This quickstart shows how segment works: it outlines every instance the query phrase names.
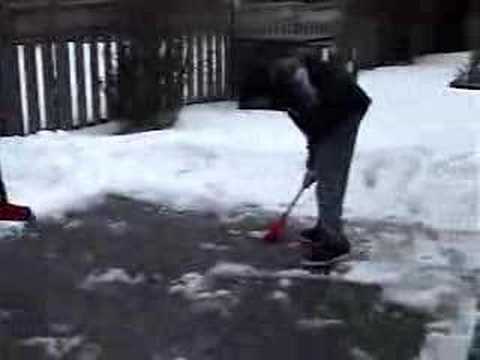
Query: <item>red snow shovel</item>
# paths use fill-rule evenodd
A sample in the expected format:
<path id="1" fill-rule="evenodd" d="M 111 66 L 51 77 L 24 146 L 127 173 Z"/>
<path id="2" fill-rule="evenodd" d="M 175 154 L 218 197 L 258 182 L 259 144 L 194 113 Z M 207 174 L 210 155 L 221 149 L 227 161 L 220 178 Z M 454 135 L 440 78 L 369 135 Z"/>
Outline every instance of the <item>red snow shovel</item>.
<path id="1" fill-rule="evenodd" d="M 31 220 L 33 215 L 31 210 L 29 207 L 17 205 L 11 203 L 5 202 L 0 202 L 0 221 L 27 221 Z"/>
<path id="2" fill-rule="evenodd" d="M 286 210 L 281 216 L 281 217 L 270 225 L 266 234 L 264 235 L 263 240 L 268 243 L 274 243 L 279 241 L 284 232 L 288 216 L 289 216 L 292 210 L 300 198 L 304 191 L 308 187 L 302 186 L 294 198 L 288 206 Z"/>

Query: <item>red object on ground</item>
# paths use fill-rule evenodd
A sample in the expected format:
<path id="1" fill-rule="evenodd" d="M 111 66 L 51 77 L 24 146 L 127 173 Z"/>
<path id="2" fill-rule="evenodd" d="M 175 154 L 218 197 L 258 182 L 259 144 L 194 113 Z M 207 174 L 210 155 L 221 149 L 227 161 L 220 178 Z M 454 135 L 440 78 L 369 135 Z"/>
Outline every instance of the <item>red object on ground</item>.
<path id="1" fill-rule="evenodd" d="M 268 243 L 274 243 L 279 241 L 284 232 L 286 225 L 287 219 L 293 208 L 300 198 L 303 192 L 307 187 L 302 186 L 295 196 L 295 197 L 289 205 L 287 209 L 283 215 L 276 221 L 271 224 L 268 229 L 267 233 L 264 235 L 263 240 Z"/>
<path id="2" fill-rule="evenodd" d="M 32 212 L 30 208 L 25 206 L 16 205 L 11 203 L 0 203 L 0 221 L 29 221 L 32 217 Z"/>
<path id="3" fill-rule="evenodd" d="M 286 216 L 282 216 L 280 219 L 274 222 L 270 225 L 266 234 L 264 235 L 263 240 L 268 243 L 274 243 L 279 241 L 284 232 L 286 224 Z"/>

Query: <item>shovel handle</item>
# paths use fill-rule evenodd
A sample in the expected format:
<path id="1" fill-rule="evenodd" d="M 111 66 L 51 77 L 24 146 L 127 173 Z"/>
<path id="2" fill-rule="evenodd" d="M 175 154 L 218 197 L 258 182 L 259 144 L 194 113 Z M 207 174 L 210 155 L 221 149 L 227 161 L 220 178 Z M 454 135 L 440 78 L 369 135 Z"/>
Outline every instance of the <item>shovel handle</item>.
<path id="1" fill-rule="evenodd" d="M 286 219 L 289 215 L 300 198 L 306 188 L 303 185 L 298 191 L 296 195 L 287 208 L 285 212 L 282 217 L 282 218 Z"/>

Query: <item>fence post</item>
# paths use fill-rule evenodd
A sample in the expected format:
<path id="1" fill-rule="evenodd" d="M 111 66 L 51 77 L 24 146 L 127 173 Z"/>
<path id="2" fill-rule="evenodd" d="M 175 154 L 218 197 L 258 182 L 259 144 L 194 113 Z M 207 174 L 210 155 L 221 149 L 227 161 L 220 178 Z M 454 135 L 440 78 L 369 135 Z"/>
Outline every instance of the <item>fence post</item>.
<path id="1" fill-rule="evenodd" d="M 109 35 L 105 37 L 104 55 L 105 73 L 105 77 L 104 82 L 102 85 L 104 90 L 105 98 L 105 114 L 106 118 L 111 118 L 113 115 L 111 109 L 111 98 L 109 89 L 109 85 L 110 77 L 113 71 L 112 58 L 113 60 L 112 51 L 112 46 L 113 38 Z"/>
<path id="2" fill-rule="evenodd" d="M 46 128 L 49 130 L 53 130 L 57 129 L 58 121 L 56 110 L 55 101 L 56 86 L 55 81 L 54 65 L 52 53 L 53 49 L 53 42 L 49 41 L 42 46 L 42 57 L 44 77 L 45 95 L 45 100 Z"/>
<path id="3" fill-rule="evenodd" d="M 207 61 L 208 69 L 208 86 L 207 90 L 209 98 L 214 98 L 216 94 L 215 83 L 215 64 L 216 58 L 215 60 L 214 43 L 214 33 L 209 31 L 207 34 L 207 55 L 208 63 Z"/>
<path id="4" fill-rule="evenodd" d="M 57 70 L 56 94 L 57 116 L 59 128 L 66 129 L 71 129 L 73 126 L 73 120 L 71 108 L 70 74 L 68 44 L 65 42 L 58 42 L 56 48 Z"/>
<path id="5" fill-rule="evenodd" d="M 203 28 L 200 37 L 199 47 L 198 47 L 200 54 L 199 56 L 200 60 L 200 64 L 201 76 L 200 78 L 201 82 L 199 87 L 200 91 L 200 98 L 204 100 L 207 96 L 208 86 L 207 87 L 208 79 L 208 44 L 207 42 L 208 36 Z"/>
<path id="6" fill-rule="evenodd" d="M 188 46 L 187 55 L 189 60 L 187 60 L 188 72 L 188 81 L 187 79 L 188 87 L 188 100 L 193 100 L 197 95 L 195 78 L 197 73 L 198 58 L 197 60 L 196 55 L 196 50 L 195 46 L 196 42 L 195 33 L 191 32 L 188 37 L 189 41 L 188 42 Z"/>
<path id="7" fill-rule="evenodd" d="M 77 93 L 78 114 L 77 125 L 82 126 L 86 124 L 87 122 L 86 97 L 85 76 L 85 62 L 83 44 L 83 40 L 79 39 L 75 41 L 75 67 L 76 71 Z"/>
<path id="8" fill-rule="evenodd" d="M 225 57 L 226 69 L 223 69 L 226 71 L 225 82 L 225 92 L 227 92 L 230 97 L 234 97 L 236 94 L 236 86 L 235 82 L 236 78 L 234 75 L 236 66 L 235 60 L 236 34 L 236 9 L 236 0 L 230 0 L 230 14 L 228 28 L 229 26 L 229 33 L 227 37 L 225 37 Z"/>
<path id="9" fill-rule="evenodd" d="M 5 125 L 2 125 L 4 131 L 4 135 L 24 135 L 24 128 L 21 107 L 18 63 L 17 50 L 16 46 L 11 44 L 4 39 L 0 39 L 0 110 L 3 114 Z"/>
<path id="10" fill-rule="evenodd" d="M 192 55 L 194 59 L 192 63 L 192 81 L 193 85 L 192 89 L 193 89 L 192 93 L 195 100 L 200 98 L 201 90 L 201 62 L 200 57 L 201 55 L 199 50 L 200 50 L 199 44 L 201 40 L 200 36 L 199 36 L 197 31 L 192 34 Z"/>
<path id="11" fill-rule="evenodd" d="M 93 122 L 97 122 L 100 117 L 100 83 L 98 61 L 98 44 L 95 38 L 92 38 L 90 45 L 91 45 L 90 50 L 91 75 L 92 83 L 92 112 Z"/>
<path id="12" fill-rule="evenodd" d="M 169 109 L 174 100 L 172 98 L 173 94 L 171 92 L 171 87 L 173 83 L 173 74 L 164 74 L 163 77 L 164 77 L 163 81 L 164 81 L 163 87 L 164 91 L 162 91 L 161 98 L 159 99 L 160 103 L 160 111 L 166 111 L 164 110 Z M 164 59 L 162 60 L 170 61 L 170 57 L 173 51 L 174 44 L 172 40 L 172 34 L 165 34 L 160 44 L 163 49 L 164 47 L 164 54 L 163 52 Z"/>
<path id="13" fill-rule="evenodd" d="M 21 106 L 20 86 L 17 48 L 13 43 L 11 33 L 11 15 L 6 0 L 0 3 L 0 111 L 3 115 L 2 133 L 5 135 L 24 135 L 24 127 Z"/>
<path id="14" fill-rule="evenodd" d="M 38 83 L 36 67 L 35 54 L 35 43 L 26 43 L 23 48 L 24 50 L 25 73 L 26 81 L 26 97 L 27 97 L 29 120 L 28 131 L 30 134 L 38 132 L 40 128 L 39 103 L 38 98 Z"/>
<path id="15" fill-rule="evenodd" d="M 222 89 L 222 76 L 223 76 L 222 72 L 223 70 L 222 65 L 223 61 L 222 56 L 222 38 L 221 33 L 217 32 L 215 34 L 215 86 L 216 96 L 223 97 L 224 95 Z"/>

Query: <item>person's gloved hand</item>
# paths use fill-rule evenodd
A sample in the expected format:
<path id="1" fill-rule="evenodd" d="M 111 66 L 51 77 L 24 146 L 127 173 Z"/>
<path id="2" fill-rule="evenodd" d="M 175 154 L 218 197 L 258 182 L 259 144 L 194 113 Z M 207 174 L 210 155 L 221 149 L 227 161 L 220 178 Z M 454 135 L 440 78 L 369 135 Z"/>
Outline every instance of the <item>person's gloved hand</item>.
<path id="1" fill-rule="evenodd" d="M 305 189 L 308 188 L 317 181 L 317 178 L 315 172 L 311 170 L 307 170 L 304 176 L 303 182 L 303 186 Z"/>

